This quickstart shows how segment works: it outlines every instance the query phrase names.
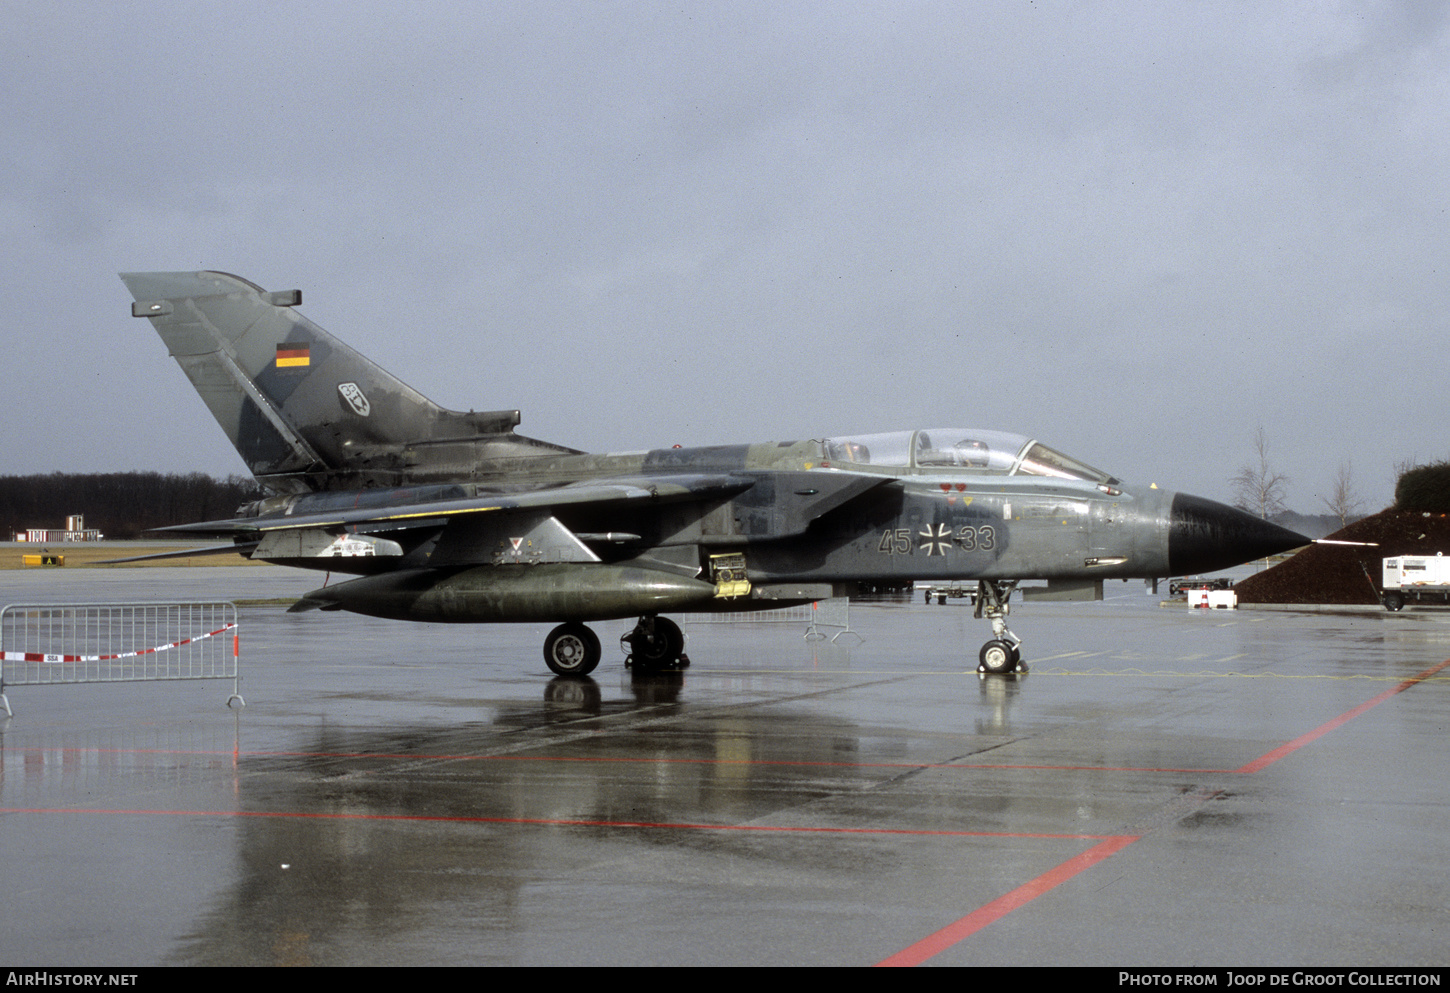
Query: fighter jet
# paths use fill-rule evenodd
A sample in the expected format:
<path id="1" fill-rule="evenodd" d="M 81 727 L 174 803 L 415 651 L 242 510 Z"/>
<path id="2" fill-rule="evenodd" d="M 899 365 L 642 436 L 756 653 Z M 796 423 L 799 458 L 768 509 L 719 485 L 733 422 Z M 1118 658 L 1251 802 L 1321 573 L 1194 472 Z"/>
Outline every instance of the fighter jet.
<path id="1" fill-rule="evenodd" d="M 135 299 L 132 316 L 148 318 L 269 497 L 240 507 L 233 518 L 164 529 L 233 540 L 224 548 L 257 560 L 360 577 L 309 592 L 294 606 L 422 622 L 556 622 L 542 649 L 548 669 L 562 676 L 585 676 L 600 663 L 600 640 L 586 622 L 638 618 L 622 641 L 636 670 L 682 665 L 684 635 L 665 614 L 771 609 L 850 595 L 863 585 L 975 582 L 976 617 L 989 619 L 993 634 L 978 654 L 979 672 L 1001 674 L 1023 670 L 1021 640 L 1005 623 L 1012 593 L 1023 580 L 1047 580 L 1048 589 L 1070 597 L 1100 597 L 1102 581 L 1208 572 L 1308 544 L 1310 539 L 1221 503 L 1121 480 L 1029 437 L 995 430 L 943 427 L 752 444 L 596 455 L 518 435 L 519 411 L 460 412 L 441 408 L 300 314 L 301 291 L 270 292 L 233 274 L 205 271 L 120 274 Z"/>

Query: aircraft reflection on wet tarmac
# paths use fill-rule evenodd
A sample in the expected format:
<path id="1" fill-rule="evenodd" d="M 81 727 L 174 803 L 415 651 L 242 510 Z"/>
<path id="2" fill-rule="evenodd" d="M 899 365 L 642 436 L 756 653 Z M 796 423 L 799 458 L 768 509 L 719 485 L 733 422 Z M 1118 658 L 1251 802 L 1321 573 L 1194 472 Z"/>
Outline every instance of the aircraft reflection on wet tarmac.
<path id="1" fill-rule="evenodd" d="M 288 755 L 245 754 L 235 771 L 234 881 L 219 893 L 167 958 L 172 964 L 332 964 L 378 960 L 360 943 L 382 940 L 400 957 L 458 954 L 458 946 L 478 942 L 485 963 L 517 962 L 507 944 L 488 948 L 497 939 L 534 931 L 534 941 L 563 940 L 578 924 L 558 905 L 538 918 L 539 887 L 570 892 L 599 868 L 600 858 L 673 861 L 673 848 L 695 849 L 750 886 L 833 890 L 871 865 L 898 870 L 903 856 L 897 831 L 851 830 L 833 833 L 828 844 L 799 845 L 776 836 L 794 829 L 770 824 L 785 796 L 793 806 L 869 791 L 892 777 L 920 770 L 921 761 L 863 762 L 857 730 L 801 712 L 731 715 L 707 729 L 651 734 L 648 717 L 633 728 L 639 737 L 589 741 L 587 751 L 570 751 L 581 736 L 567 733 L 581 711 L 571 704 L 565 711 L 526 705 L 500 708 L 489 725 L 458 728 L 409 727 L 372 733 L 324 728 Z M 583 708 L 601 717 L 636 718 L 676 694 L 684 679 L 633 679 L 636 697 L 604 706 L 591 699 Z M 530 753 L 548 727 L 567 732 L 547 756 L 497 750 L 501 736 L 531 733 Z M 198 788 L 228 776 L 211 753 L 180 778 Z M 640 909 L 636 920 L 666 929 L 666 915 Z M 466 915 L 445 924 L 436 911 L 441 906 L 466 907 Z M 582 831 L 606 834 L 594 844 L 576 845 L 569 836 Z M 472 827 L 465 836 L 431 830 L 444 825 Z M 176 774 L 169 764 L 149 770 L 155 778 Z M 640 884 L 625 875 L 612 880 L 628 890 Z M 780 738 L 776 724 L 790 722 L 791 736 Z M 600 928 L 615 933 L 619 924 L 604 920 Z"/>
<path id="2" fill-rule="evenodd" d="M 799 627 L 776 624 L 708 624 L 688 628 L 698 662 L 685 672 L 554 682 L 515 665 L 538 650 L 527 625 L 472 639 L 467 630 L 243 608 L 245 711 L 227 711 L 215 687 L 187 685 L 27 688 L 0 736 L 0 838 L 12 854 L 0 917 L 0 955 L 40 964 L 874 964 L 1433 964 L 1444 956 L 1437 926 L 1450 889 L 1434 872 L 1447 815 L 1438 743 L 1450 625 L 1431 615 L 1316 616 L 1164 610 L 1129 586 L 1107 603 L 1034 605 L 1043 660 L 1022 679 L 981 678 L 953 657 L 971 610 L 906 603 L 861 607 L 852 618 L 863 644 L 804 643 Z M 77 598 L 89 595 L 80 573 L 66 580 Z"/>

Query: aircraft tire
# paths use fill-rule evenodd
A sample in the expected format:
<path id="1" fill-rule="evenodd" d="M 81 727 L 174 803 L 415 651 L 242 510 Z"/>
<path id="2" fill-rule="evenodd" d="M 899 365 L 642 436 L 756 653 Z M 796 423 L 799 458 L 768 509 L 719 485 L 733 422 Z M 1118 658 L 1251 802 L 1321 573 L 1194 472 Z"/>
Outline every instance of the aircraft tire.
<path id="1" fill-rule="evenodd" d="M 679 626 L 667 618 L 657 616 L 654 621 L 655 629 L 653 638 L 645 638 L 638 630 L 629 636 L 633 665 L 642 672 L 663 668 L 677 662 L 682 658 L 684 647 L 684 636 Z"/>
<path id="2" fill-rule="evenodd" d="M 596 669 L 602 654 L 599 639 L 591 629 L 581 623 L 564 623 L 552 630 L 545 641 L 543 652 L 546 664 L 551 671 L 560 676 L 584 676 Z"/>
<path id="3" fill-rule="evenodd" d="M 1009 673 L 1014 670 L 1020 657 L 1018 652 L 1012 644 L 1004 640 L 992 640 L 983 645 L 979 655 L 982 670 L 988 673 L 997 674 Z"/>

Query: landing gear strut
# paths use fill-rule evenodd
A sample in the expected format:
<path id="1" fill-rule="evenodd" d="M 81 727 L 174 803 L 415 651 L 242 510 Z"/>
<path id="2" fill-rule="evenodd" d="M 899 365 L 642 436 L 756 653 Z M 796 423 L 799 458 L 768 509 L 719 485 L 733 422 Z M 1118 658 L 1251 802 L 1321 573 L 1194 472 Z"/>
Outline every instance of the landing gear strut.
<path id="1" fill-rule="evenodd" d="M 1020 646 L 1022 641 L 1008 627 L 1004 619 L 1010 609 L 1008 601 L 1018 581 L 995 581 L 979 580 L 973 617 L 990 619 L 994 638 L 984 644 L 979 653 L 978 673 L 1003 674 L 1028 671 L 1027 665 L 1021 661 Z"/>
<path id="2" fill-rule="evenodd" d="M 672 667 L 687 667 L 690 659 L 684 654 L 684 636 L 679 626 L 669 619 L 653 615 L 645 615 L 639 619 L 634 629 L 621 637 L 621 647 L 627 654 L 626 665 L 632 666 L 637 671 L 651 671 Z"/>

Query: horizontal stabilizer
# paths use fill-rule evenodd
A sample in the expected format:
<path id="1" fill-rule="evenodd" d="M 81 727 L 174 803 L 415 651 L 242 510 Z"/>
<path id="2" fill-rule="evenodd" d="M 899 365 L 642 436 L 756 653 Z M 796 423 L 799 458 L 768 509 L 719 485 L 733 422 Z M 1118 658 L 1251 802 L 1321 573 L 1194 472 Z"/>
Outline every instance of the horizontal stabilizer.
<path id="1" fill-rule="evenodd" d="M 254 541 L 225 546 L 209 546 L 202 548 L 187 549 L 114 559 L 104 560 L 96 563 L 102 565 L 127 563 L 230 554 L 245 555 L 257 547 L 258 543 Z"/>

